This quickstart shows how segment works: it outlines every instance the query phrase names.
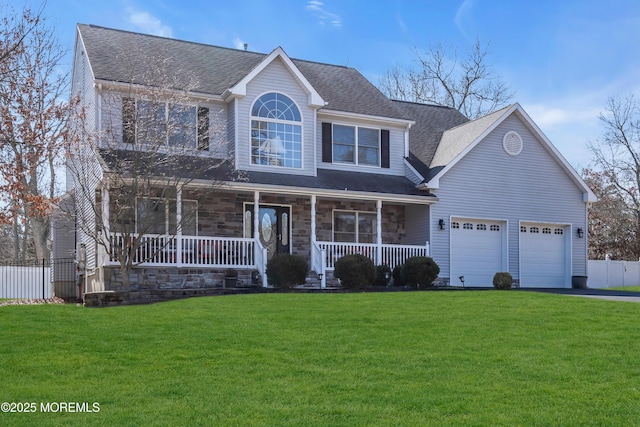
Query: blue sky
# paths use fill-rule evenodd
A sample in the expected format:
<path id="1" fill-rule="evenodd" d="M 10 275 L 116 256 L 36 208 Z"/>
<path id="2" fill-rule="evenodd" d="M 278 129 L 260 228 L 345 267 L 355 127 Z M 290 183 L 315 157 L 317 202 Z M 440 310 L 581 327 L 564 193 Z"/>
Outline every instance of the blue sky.
<path id="1" fill-rule="evenodd" d="M 516 93 L 515 98 L 574 167 L 587 167 L 591 157 L 585 145 L 599 138 L 602 132 L 598 117 L 610 95 L 640 94 L 640 3 L 636 0 L 539 0 L 535 1 L 501 0 L 395 0 L 388 1 L 351 0 L 193 0 L 180 2 L 172 0 L 113 0 L 106 2 L 79 0 L 48 0 L 44 13 L 56 27 L 60 41 L 71 50 L 73 46 L 76 23 L 93 24 L 221 46 L 241 48 L 246 42 L 250 51 L 267 53 L 280 45 L 290 57 L 355 67 L 375 84 L 388 69 L 397 64 L 410 65 L 416 49 L 425 49 L 430 43 L 438 42 L 464 50 L 477 39 L 490 46 L 494 71 L 503 77 Z M 40 3 L 32 0 L 9 0 L 9 4 L 20 10 L 25 4 L 36 9 Z"/>

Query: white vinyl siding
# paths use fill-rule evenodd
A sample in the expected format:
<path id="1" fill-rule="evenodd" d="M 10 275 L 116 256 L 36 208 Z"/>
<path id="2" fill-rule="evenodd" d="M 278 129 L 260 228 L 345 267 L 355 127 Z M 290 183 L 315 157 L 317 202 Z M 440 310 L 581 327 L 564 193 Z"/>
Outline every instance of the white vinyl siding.
<path id="1" fill-rule="evenodd" d="M 547 151 L 520 119 L 511 115 L 477 145 L 446 174 L 440 179 L 440 189 L 433 191 L 440 201 L 432 206 L 432 218 L 447 218 L 452 215 L 476 218 L 500 218 L 516 225 L 509 228 L 508 245 L 509 270 L 515 278 L 519 278 L 519 228 L 517 224 L 522 220 L 566 224 L 586 224 L 586 212 L 582 191 Z M 434 258 L 441 268 L 441 276 L 446 277 L 450 275 L 449 254 L 450 248 L 449 233 L 434 229 L 431 241 Z M 581 239 L 571 235 L 572 255 L 572 275 L 586 275 L 586 238 Z M 510 156 L 503 149 L 503 135 L 512 130 L 518 132 L 523 138 L 523 151 L 517 156 Z"/>
<path id="2" fill-rule="evenodd" d="M 67 186 L 68 190 L 75 189 L 76 210 L 78 220 L 85 220 L 88 230 L 95 230 L 95 215 L 93 207 L 95 203 L 95 191 L 102 176 L 100 166 L 92 151 L 87 145 L 81 145 L 74 157 L 67 160 Z M 86 118 L 83 124 L 90 135 L 98 129 L 99 115 L 98 109 L 99 101 L 98 89 L 93 84 L 94 79 L 81 41 L 78 37 L 75 49 L 74 58 L 74 74 L 72 78 L 71 94 L 82 97 L 82 107 L 85 108 Z M 77 244 L 85 243 L 87 248 L 86 255 L 86 264 L 88 272 L 92 273 L 96 267 L 97 248 L 95 242 L 82 229 L 77 230 Z M 83 184 L 79 186 L 75 179 L 81 179 Z M 76 168 L 76 172 L 72 172 L 72 168 Z"/>
<path id="3" fill-rule="evenodd" d="M 423 245 L 430 240 L 429 214 L 430 206 L 420 205 L 405 205 L 405 236 L 403 240 L 403 244 L 418 245 Z"/>

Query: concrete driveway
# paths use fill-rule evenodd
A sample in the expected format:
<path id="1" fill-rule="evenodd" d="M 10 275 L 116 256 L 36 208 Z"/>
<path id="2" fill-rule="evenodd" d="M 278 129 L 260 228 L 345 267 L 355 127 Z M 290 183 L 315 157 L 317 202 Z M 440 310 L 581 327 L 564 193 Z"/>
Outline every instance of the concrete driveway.
<path id="1" fill-rule="evenodd" d="M 523 291 L 529 291 L 549 293 L 583 297 L 617 301 L 636 302 L 640 302 L 640 292 L 635 292 L 615 290 L 597 289 L 561 289 L 543 288 L 539 289 L 533 288 L 522 288 Z"/>

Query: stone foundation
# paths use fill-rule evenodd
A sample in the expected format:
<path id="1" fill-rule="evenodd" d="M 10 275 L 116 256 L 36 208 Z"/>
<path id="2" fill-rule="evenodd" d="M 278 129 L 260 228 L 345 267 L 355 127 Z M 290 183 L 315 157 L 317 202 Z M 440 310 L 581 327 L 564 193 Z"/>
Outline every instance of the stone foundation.
<path id="1" fill-rule="evenodd" d="M 221 288 L 225 287 L 226 270 L 197 269 L 185 268 L 133 268 L 129 273 L 129 284 L 128 288 L 124 285 L 122 272 L 116 267 L 105 267 L 103 273 L 104 286 L 100 288 L 109 291 L 132 291 L 174 289 L 200 289 Z M 235 270 L 238 274 L 237 281 L 233 287 L 252 286 L 252 270 Z"/>
<path id="2" fill-rule="evenodd" d="M 154 289 L 130 291 L 114 291 L 94 292 L 86 293 L 84 297 L 84 303 L 85 307 L 104 307 L 126 305 L 132 305 L 147 304 L 164 301 L 194 297 L 248 293 L 261 293 L 272 292 L 274 289 L 253 287 L 254 288 L 219 288 L 197 289 Z"/>

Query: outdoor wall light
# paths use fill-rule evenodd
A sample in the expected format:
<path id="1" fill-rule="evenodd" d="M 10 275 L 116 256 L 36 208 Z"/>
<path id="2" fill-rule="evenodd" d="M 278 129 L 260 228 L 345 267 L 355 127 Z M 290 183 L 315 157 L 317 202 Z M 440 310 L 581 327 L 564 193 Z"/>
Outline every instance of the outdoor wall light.
<path id="1" fill-rule="evenodd" d="M 464 276 L 459 276 L 459 280 L 461 281 L 463 288 L 465 287 L 464 282 L 465 284 L 465 280 Z"/>
<path id="2" fill-rule="evenodd" d="M 578 228 L 577 231 L 577 235 L 579 238 L 583 238 L 584 236 L 584 230 L 582 228 Z"/>
<path id="3" fill-rule="evenodd" d="M 439 225 L 440 230 L 444 230 L 445 228 L 445 223 L 444 219 L 440 218 L 438 223 Z"/>
<path id="4" fill-rule="evenodd" d="M 322 281 L 323 275 L 324 274 L 320 273 L 318 275 L 319 280 Z"/>

